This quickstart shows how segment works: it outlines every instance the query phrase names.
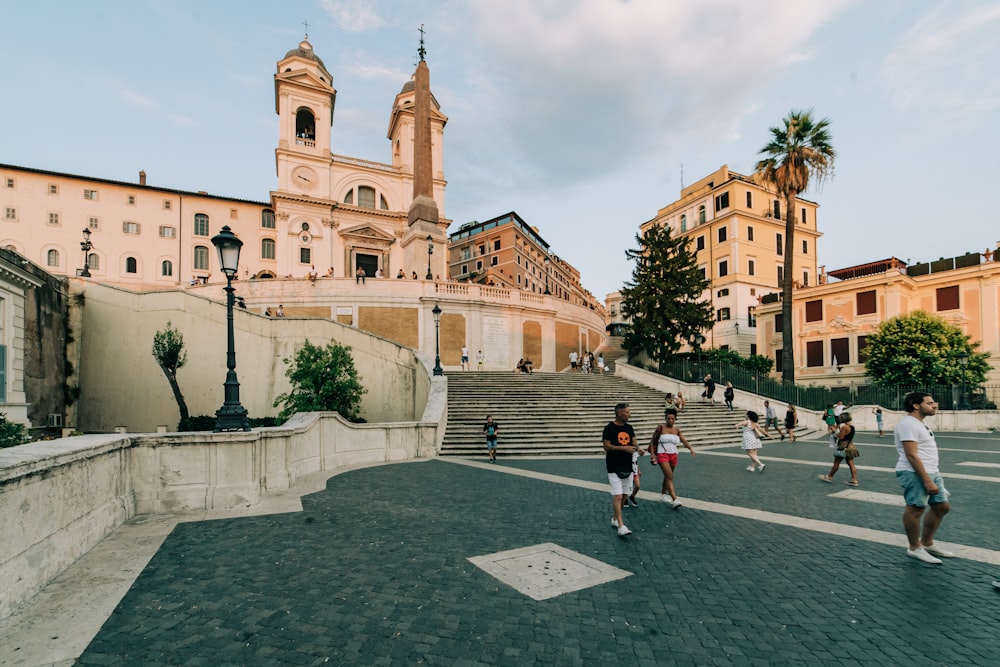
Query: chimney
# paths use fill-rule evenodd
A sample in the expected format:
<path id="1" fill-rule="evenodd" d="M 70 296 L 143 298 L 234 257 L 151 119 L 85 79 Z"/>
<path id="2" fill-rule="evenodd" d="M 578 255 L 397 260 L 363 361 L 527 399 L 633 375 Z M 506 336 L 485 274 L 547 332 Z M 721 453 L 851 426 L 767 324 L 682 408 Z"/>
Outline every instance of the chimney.
<path id="1" fill-rule="evenodd" d="M 139 175 L 139 184 L 145 186 L 146 184 L 146 173 L 144 170 L 140 170 Z"/>

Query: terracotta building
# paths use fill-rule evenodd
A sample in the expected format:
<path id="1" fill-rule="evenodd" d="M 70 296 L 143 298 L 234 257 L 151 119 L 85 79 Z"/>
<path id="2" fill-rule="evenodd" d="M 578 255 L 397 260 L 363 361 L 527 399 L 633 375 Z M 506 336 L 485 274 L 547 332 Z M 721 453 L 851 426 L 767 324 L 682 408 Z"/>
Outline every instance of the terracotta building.
<path id="1" fill-rule="evenodd" d="M 549 244 L 541 237 L 536 227 L 531 227 L 514 211 L 483 222 L 474 221 L 463 225 L 449 236 L 449 275 L 451 279 L 512 288 L 547 295 L 573 303 L 603 310 L 590 293 L 582 287 L 578 270 L 557 255 L 551 253 Z"/>

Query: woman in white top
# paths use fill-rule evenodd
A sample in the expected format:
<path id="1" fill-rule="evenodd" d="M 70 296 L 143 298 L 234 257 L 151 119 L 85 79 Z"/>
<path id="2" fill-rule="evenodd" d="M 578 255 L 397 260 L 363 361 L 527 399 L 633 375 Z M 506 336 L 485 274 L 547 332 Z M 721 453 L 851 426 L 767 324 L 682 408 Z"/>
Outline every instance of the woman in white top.
<path id="1" fill-rule="evenodd" d="M 747 411 L 745 420 L 735 425 L 737 428 L 742 430 L 742 440 L 741 447 L 747 453 L 752 463 L 745 469 L 748 471 L 762 473 L 766 467 L 766 464 L 762 463 L 758 457 L 757 450 L 762 448 L 762 438 L 771 439 L 768 435 L 761 431 L 758 425 L 759 415 L 753 411 Z"/>
<path id="2" fill-rule="evenodd" d="M 661 500 L 672 504 L 673 509 L 681 507 L 682 503 L 678 498 L 674 487 L 673 474 L 678 462 L 678 445 L 682 444 L 690 450 L 693 457 L 696 453 L 692 446 L 688 443 L 679 429 L 675 427 L 676 411 L 668 408 L 665 412 L 665 420 L 663 424 L 658 425 L 651 439 L 649 450 L 653 464 L 659 465 L 664 477 L 661 489 Z"/>

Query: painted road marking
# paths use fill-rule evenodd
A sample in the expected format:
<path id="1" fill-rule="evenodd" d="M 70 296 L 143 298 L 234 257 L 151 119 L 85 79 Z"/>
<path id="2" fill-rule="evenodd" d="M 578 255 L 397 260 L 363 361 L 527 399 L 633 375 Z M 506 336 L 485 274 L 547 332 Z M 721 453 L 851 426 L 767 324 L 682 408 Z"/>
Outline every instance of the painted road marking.
<path id="1" fill-rule="evenodd" d="M 694 499 L 685 496 L 684 501 L 685 508 L 705 511 L 842 537 L 856 539 L 898 548 L 906 541 L 901 533 L 883 531 L 778 513 Z M 606 495 L 608 491 L 608 484 L 564 477 L 551 474 L 493 465 L 483 462 L 448 457 L 437 459 L 444 462 L 530 478 L 553 483 L 596 491 Z M 958 557 L 993 565 L 1000 566 L 1000 551 L 952 543 L 935 541 L 943 548 L 953 552 Z M 654 501 L 660 497 L 658 493 L 640 491 L 639 495 L 645 500 Z"/>
<path id="2" fill-rule="evenodd" d="M 993 463 L 975 462 L 970 461 L 966 462 L 961 462 L 956 465 L 965 466 L 979 467 L 990 468 L 1000 468 L 1000 463 Z"/>
<path id="3" fill-rule="evenodd" d="M 864 491 L 853 488 L 829 494 L 829 497 L 840 498 L 864 502 L 868 502 L 903 507 L 905 503 L 903 496 L 898 494 L 890 494 L 868 491 Z"/>

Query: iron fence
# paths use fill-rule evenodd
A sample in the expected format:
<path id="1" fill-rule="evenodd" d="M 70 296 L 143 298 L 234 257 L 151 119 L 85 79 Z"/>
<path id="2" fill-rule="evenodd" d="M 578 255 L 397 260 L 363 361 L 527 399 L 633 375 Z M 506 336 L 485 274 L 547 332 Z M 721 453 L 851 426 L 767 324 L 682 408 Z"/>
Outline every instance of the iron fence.
<path id="1" fill-rule="evenodd" d="M 877 405 L 888 409 L 901 410 L 903 397 L 912 390 L 932 394 L 942 410 L 995 410 L 1000 399 L 1000 385 L 939 385 L 915 384 L 884 386 L 856 383 L 840 386 L 826 387 L 789 384 L 774 379 L 768 375 L 736 367 L 717 361 L 699 361 L 691 359 L 677 359 L 659 364 L 659 368 L 647 367 L 663 375 L 687 382 L 700 383 L 709 372 L 720 386 L 730 381 L 734 388 L 750 392 L 782 403 L 792 403 L 805 409 L 822 410 L 840 400 L 846 404 Z"/>

